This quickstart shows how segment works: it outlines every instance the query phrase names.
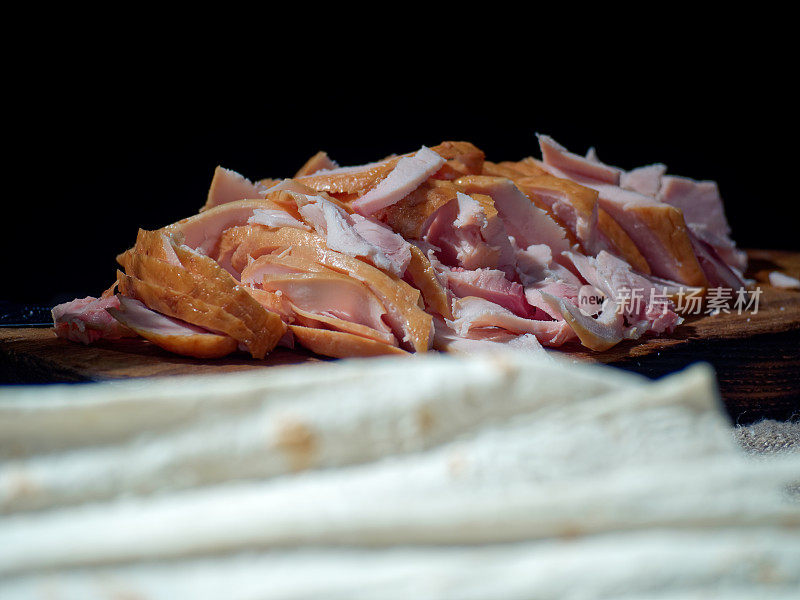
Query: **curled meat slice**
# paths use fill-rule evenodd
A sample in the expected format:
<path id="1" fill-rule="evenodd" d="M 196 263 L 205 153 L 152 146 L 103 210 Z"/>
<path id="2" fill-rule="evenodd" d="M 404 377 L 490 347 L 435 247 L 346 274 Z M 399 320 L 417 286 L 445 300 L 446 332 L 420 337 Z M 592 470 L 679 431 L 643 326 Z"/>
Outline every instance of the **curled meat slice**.
<path id="1" fill-rule="evenodd" d="M 651 271 L 649 264 L 630 237 L 614 219 L 604 209 L 598 209 L 598 247 L 600 251 L 605 250 L 620 257 L 631 265 L 637 271 L 649 275 Z"/>
<path id="2" fill-rule="evenodd" d="M 484 194 L 491 197 L 509 236 L 513 236 L 518 247 L 526 247 L 536 244 L 546 244 L 552 249 L 554 258 L 560 256 L 561 252 L 569 250 L 569 243 L 564 229 L 556 223 L 548 213 L 533 204 L 529 198 L 509 179 L 497 177 L 479 176 L 466 176 L 455 181 L 461 191 L 467 194 Z"/>
<path id="3" fill-rule="evenodd" d="M 201 208 L 201 212 L 217 206 L 244 199 L 254 199 L 264 196 L 268 187 L 263 184 L 250 182 L 247 178 L 232 170 L 217 166 L 214 173 L 205 205 Z"/>
<path id="4" fill-rule="evenodd" d="M 323 315 L 328 315 L 390 334 L 391 331 L 381 318 L 386 314 L 386 310 L 376 296 L 362 283 L 350 277 L 334 272 L 320 272 L 318 273 L 283 274 L 264 275 L 259 283 L 262 289 L 285 296 L 292 304 L 306 311 Z"/>
<path id="5" fill-rule="evenodd" d="M 188 295 L 209 304 L 218 306 L 236 318 L 241 320 L 256 336 L 265 331 L 275 330 L 275 334 L 282 333 L 279 317 L 267 311 L 241 286 L 226 272 L 221 269 L 209 258 L 194 254 L 186 248 L 176 247 L 176 251 L 182 255 L 184 266 L 176 267 L 145 255 L 133 254 L 125 266 L 126 273 L 144 281 L 156 284 L 180 294 Z"/>
<path id="6" fill-rule="evenodd" d="M 427 309 L 447 318 L 452 316 L 449 299 L 446 291 L 429 260 L 419 248 L 411 245 L 411 253 L 412 257 L 406 272 L 407 278 L 414 287 L 420 291 L 424 302 Z"/>
<path id="7" fill-rule="evenodd" d="M 394 346 L 398 346 L 396 338 L 391 332 L 379 331 L 370 327 L 328 315 L 303 310 L 295 305 L 291 305 L 295 321 L 293 324 L 324 329 L 331 329 L 360 336 Z"/>
<path id="8" fill-rule="evenodd" d="M 606 305 L 597 320 L 584 314 L 572 303 L 562 298 L 558 298 L 542 291 L 542 297 L 548 302 L 552 304 L 554 310 L 558 310 L 563 316 L 566 322 L 578 337 L 583 345 L 594 351 L 605 351 L 618 343 L 624 338 L 624 328 L 623 317 L 616 309 L 616 305 L 612 304 Z"/>
<path id="9" fill-rule="evenodd" d="M 85 344 L 89 344 L 101 339 L 116 339 L 133 335 L 130 330 L 110 316 L 106 309 L 119 307 L 119 299 L 114 295 L 102 298 L 86 297 L 57 305 L 52 310 L 55 334 L 61 338 Z"/>
<path id="10" fill-rule="evenodd" d="M 408 353 L 395 346 L 371 339 L 345 332 L 313 328 L 297 325 L 289 325 L 290 329 L 294 335 L 297 342 L 301 345 L 315 353 L 330 357 L 339 358 L 365 357 L 392 354 L 399 354 L 404 355 Z"/>
<path id="11" fill-rule="evenodd" d="M 524 177 L 514 181 L 517 185 L 532 201 L 552 214 L 574 237 L 580 244 L 582 248 L 591 253 L 595 253 L 598 215 L 597 200 L 598 193 L 594 190 L 571 181 L 554 177 L 550 175 L 544 175 L 537 177 Z"/>
<path id="12" fill-rule="evenodd" d="M 325 238 L 317 234 L 289 227 L 274 229 L 264 227 L 257 224 L 230 228 L 222 234 L 216 258 L 217 262 L 237 279 L 241 278 L 243 270 L 249 265 L 251 260 L 266 254 L 272 254 L 279 249 L 284 250 L 296 245 L 308 245 L 312 244 L 325 248 Z"/>
<path id="13" fill-rule="evenodd" d="M 237 342 L 230 336 L 213 333 L 207 330 L 153 311 L 137 300 L 119 296 L 119 308 L 107 308 L 108 313 L 121 323 L 147 340 L 172 353 L 199 358 L 218 358 L 228 355 L 237 349 Z"/>
<path id="14" fill-rule="evenodd" d="M 177 239 L 182 243 L 207 255 L 213 255 L 217 248 L 221 234 L 229 228 L 247 224 L 258 210 L 285 210 L 283 206 L 269 199 L 242 200 L 215 207 L 196 215 L 179 221 L 160 230 L 169 236 Z"/>
<path id="15" fill-rule="evenodd" d="M 411 156 L 402 157 L 397 163 L 392 171 L 378 184 L 351 204 L 355 212 L 367 216 L 396 203 L 416 189 L 442 166 L 445 161 L 440 155 L 423 146 L 418 152 Z"/>
<path id="16" fill-rule="evenodd" d="M 481 298 L 473 297 L 466 297 L 454 300 L 453 307 L 454 319 L 448 323 L 461 337 L 472 337 L 474 329 L 497 328 L 517 334 L 529 333 L 535 335 L 540 343 L 546 346 L 559 346 L 576 336 L 566 321 L 555 321 L 533 320 L 520 317 L 508 310 L 494 303 Z"/>
<path id="17" fill-rule="evenodd" d="M 170 240 L 172 252 L 179 262 L 178 266 L 148 255 L 145 244 L 140 248 L 135 246 L 132 252 L 125 254 L 122 263 L 127 273 L 118 277 L 121 293 L 139 299 L 151 309 L 205 328 L 226 333 L 240 342 L 257 358 L 261 358 L 272 349 L 285 332 L 285 327 L 279 315 L 269 311 L 243 289 L 235 279 L 210 258 Z M 157 235 L 141 235 L 142 240 L 153 240 Z M 197 314 L 188 309 L 195 305 L 199 306 Z M 159 250 L 164 246 L 153 243 L 152 247 Z"/>
<path id="18" fill-rule="evenodd" d="M 485 154 L 478 148 L 469 142 L 459 141 L 446 141 L 430 149 L 440 155 L 446 162 L 439 170 L 435 176 L 442 179 L 454 179 L 463 175 L 476 174 L 482 173 L 485 158 Z"/>
<path id="19" fill-rule="evenodd" d="M 308 160 L 298 171 L 295 175 L 295 178 L 298 178 L 311 175 L 319 171 L 334 169 L 338 167 L 337 163 L 329 158 L 326 152 L 323 151 L 319 151 Z"/>
<path id="20" fill-rule="evenodd" d="M 270 229 L 256 225 L 245 228 L 234 228 L 226 232 L 219 247 L 229 256 L 232 268 L 240 272 L 247 266 L 249 258 L 255 258 L 267 254 L 282 252 L 300 259 L 320 264 L 340 273 L 344 273 L 365 284 L 378 298 L 387 310 L 386 320 L 403 344 L 419 352 L 428 350 L 432 341 L 432 317 L 421 308 L 422 300 L 419 292 L 404 281 L 388 274 L 361 260 L 331 250 L 326 247 L 324 238 L 314 233 L 291 228 Z"/>
<path id="21" fill-rule="evenodd" d="M 583 157 L 569 152 L 549 136 L 537 134 L 544 163 L 557 168 L 570 174 L 603 183 L 618 185 L 620 181 L 622 170 L 617 168 L 606 165 L 598 161 Z"/>
<path id="22" fill-rule="evenodd" d="M 265 275 L 273 275 L 299 273 L 317 273 L 334 272 L 315 262 L 308 262 L 283 253 L 281 254 L 265 254 L 251 260 L 243 270 L 241 276 L 241 282 L 250 286 L 260 286 Z"/>
<path id="23" fill-rule="evenodd" d="M 309 176 L 299 177 L 299 182 L 317 192 L 327 192 L 331 194 L 359 194 L 375 186 L 391 172 L 399 160 L 398 156 L 383 161 L 352 167 L 340 167 L 333 169 L 319 171 Z"/>
<path id="24" fill-rule="evenodd" d="M 272 331 L 263 332 L 259 335 L 254 334 L 242 321 L 229 313 L 219 306 L 213 305 L 188 295 L 178 293 L 159 285 L 146 282 L 118 271 L 119 290 L 122 294 L 139 300 L 149 307 L 156 311 L 199 326 L 231 336 L 248 349 L 254 358 L 263 358 L 276 344 L 285 331 L 282 323 L 278 336 Z"/>
<path id="25" fill-rule="evenodd" d="M 400 234 L 407 239 L 418 240 L 427 235 L 432 223 L 441 209 L 457 199 L 458 188 L 450 182 L 430 179 L 397 203 L 379 211 L 376 215 L 394 231 Z"/>
<path id="26" fill-rule="evenodd" d="M 492 269 L 478 269 L 474 270 L 456 269 L 444 269 L 442 275 L 446 278 L 448 287 L 459 297 L 466 297 L 470 296 L 479 297 L 499 305 L 522 317 L 530 317 L 533 313 L 532 308 L 528 305 L 522 285 L 507 279 L 504 272 Z"/>
<path id="27" fill-rule="evenodd" d="M 431 347 L 433 335 L 432 317 L 420 307 L 421 300 L 419 292 L 403 281 L 392 277 L 364 262 L 323 248 L 310 246 L 294 248 L 290 251 L 292 255 L 316 261 L 334 270 L 345 273 L 363 283 L 377 296 L 387 310 L 385 318 L 403 345 L 418 352 L 425 352 Z"/>

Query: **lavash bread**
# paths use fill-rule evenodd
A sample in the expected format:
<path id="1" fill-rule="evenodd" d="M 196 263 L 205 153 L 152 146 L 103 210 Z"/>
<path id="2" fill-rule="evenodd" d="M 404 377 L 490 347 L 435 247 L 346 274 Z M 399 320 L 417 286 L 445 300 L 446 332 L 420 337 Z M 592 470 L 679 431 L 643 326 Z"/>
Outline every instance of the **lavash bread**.
<path id="1" fill-rule="evenodd" d="M 0 434 L 3 450 L 0 492 L 0 597 L 110 598 L 126 595 L 145 598 L 447 598 L 758 597 L 785 597 L 800 584 L 800 507 L 785 491 L 800 475 L 800 459 L 796 454 L 755 461 L 739 451 L 720 410 L 712 371 L 701 365 L 654 383 L 613 369 L 557 360 L 500 354 L 470 357 L 438 356 L 346 362 L 211 379 L 182 378 L 84 386 L 57 386 L 38 391 L 9 388 L 0 391 Z"/>

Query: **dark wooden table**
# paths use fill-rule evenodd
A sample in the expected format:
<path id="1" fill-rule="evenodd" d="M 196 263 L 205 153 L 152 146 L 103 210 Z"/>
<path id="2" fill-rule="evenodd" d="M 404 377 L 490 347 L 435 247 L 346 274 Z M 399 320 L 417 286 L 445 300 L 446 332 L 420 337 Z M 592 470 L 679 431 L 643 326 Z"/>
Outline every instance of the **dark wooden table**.
<path id="1" fill-rule="evenodd" d="M 750 251 L 750 274 L 763 290 L 757 315 L 749 312 L 690 317 L 670 335 L 622 343 L 606 352 L 593 353 L 577 347 L 567 349 L 573 357 L 606 363 L 651 377 L 659 377 L 699 361 L 708 362 L 716 369 L 721 395 L 733 421 L 745 424 L 767 417 L 783 420 L 800 417 L 800 291 L 773 288 L 767 284 L 769 271 L 777 270 L 800 278 L 800 252 Z M 0 328 L 0 382 L 23 383 L 82 382 L 148 376 L 225 373 L 323 361 L 309 352 L 277 349 L 263 361 L 252 360 L 243 355 L 212 361 L 203 361 L 172 355 L 142 340 L 128 339 L 85 346 L 60 340 L 47 328 Z"/>

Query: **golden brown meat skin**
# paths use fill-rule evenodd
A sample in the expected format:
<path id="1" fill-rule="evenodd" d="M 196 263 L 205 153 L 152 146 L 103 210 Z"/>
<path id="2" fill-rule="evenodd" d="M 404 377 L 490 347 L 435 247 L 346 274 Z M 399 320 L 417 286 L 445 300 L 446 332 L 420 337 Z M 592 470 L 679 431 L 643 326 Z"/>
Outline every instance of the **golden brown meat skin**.
<path id="1" fill-rule="evenodd" d="M 224 333 L 246 346 L 254 358 L 261 359 L 274 348 L 283 333 L 276 338 L 270 330 L 257 336 L 239 319 L 229 313 L 219 306 L 213 305 L 188 295 L 177 293 L 165 287 L 143 281 L 118 271 L 119 290 L 123 295 L 139 300 L 151 309 L 161 313 L 213 331 Z"/>
<path id="2" fill-rule="evenodd" d="M 435 180 L 431 179 L 418 188 L 399 202 L 379 212 L 375 215 L 394 231 L 409 240 L 418 240 L 422 238 L 432 217 L 444 206 L 450 202 L 456 200 L 458 190 L 456 186 L 449 181 Z"/>
<path id="3" fill-rule="evenodd" d="M 408 353 L 400 348 L 371 339 L 345 332 L 313 328 L 297 325 L 289 325 L 290 329 L 298 343 L 311 351 L 321 355 L 337 358 L 367 357 L 385 355 L 407 355 Z"/>
<path id="4" fill-rule="evenodd" d="M 317 192 L 327 192 L 331 194 L 361 194 L 376 186 L 382 180 L 394 169 L 400 157 L 395 157 L 370 165 L 362 169 L 348 170 L 344 172 L 324 173 L 297 178 L 299 182 Z"/>
<path id="5" fill-rule="evenodd" d="M 652 206 L 634 206 L 629 208 L 639 219 L 660 241 L 668 251 L 670 256 L 674 257 L 678 275 L 675 280 L 688 286 L 707 287 L 708 281 L 697 259 L 688 235 L 688 230 L 681 210 L 669 205 L 663 204 Z"/>
<path id="6" fill-rule="evenodd" d="M 290 255 L 311 262 L 315 262 L 365 283 L 381 301 L 397 323 L 401 322 L 406 344 L 418 352 L 428 351 L 432 342 L 432 317 L 421 308 L 422 301 L 421 292 L 396 276 L 390 275 L 363 261 L 328 249 L 323 238 L 315 233 L 288 227 L 272 229 L 258 225 L 233 228 L 224 233 L 219 248 L 229 256 L 233 268 L 241 272 L 247 265 L 249 259 L 278 252 L 286 252 Z"/>
<path id="7" fill-rule="evenodd" d="M 298 175 L 298 181 L 318 192 L 324 191 L 337 196 L 341 199 L 351 201 L 374 187 L 392 171 L 400 159 L 411 154 L 397 155 L 361 168 L 353 167 L 341 172 L 323 173 L 318 175 L 302 176 Z M 447 161 L 438 174 L 440 178 L 451 179 L 470 174 L 480 174 L 483 166 L 484 153 L 470 142 L 456 141 L 446 141 L 430 148 Z"/>
<path id="8" fill-rule="evenodd" d="M 645 274 L 651 274 L 651 270 L 649 265 L 644 257 L 631 239 L 613 218 L 605 211 L 605 210 L 598 208 L 598 229 L 606 238 L 616 251 L 617 255 L 628 262 L 635 270 Z"/>
<path id="9" fill-rule="evenodd" d="M 224 357 L 235 351 L 238 345 L 236 340 L 230 336 L 217 334 L 211 332 L 182 335 L 165 334 L 145 328 L 139 327 L 128 319 L 124 311 L 108 307 L 107 311 L 116 319 L 140 336 L 163 349 L 169 352 L 180 355 L 203 359 L 211 359 Z"/>
<path id="10" fill-rule="evenodd" d="M 433 311 L 446 318 L 451 319 L 452 315 L 447 293 L 437 277 L 431 263 L 418 247 L 411 245 L 412 258 L 406 272 L 413 286 L 420 290 L 423 299 L 428 309 Z"/>
<path id="11" fill-rule="evenodd" d="M 226 272 L 221 272 L 231 280 L 226 280 L 220 273 L 210 276 L 199 274 L 188 269 L 177 267 L 150 257 L 134 253 L 127 262 L 126 273 L 141 280 L 159 285 L 180 294 L 185 294 L 212 305 L 218 306 L 243 322 L 255 335 L 273 328 L 282 336 L 283 332 L 277 321 L 279 316 L 265 310 L 255 299 Z"/>
<path id="12" fill-rule="evenodd" d="M 274 347 L 285 332 L 285 327 L 279 315 L 266 309 L 254 298 L 226 271 L 210 258 L 175 243 L 158 231 L 154 232 L 140 231 L 134 248 L 120 255 L 119 259 L 127 275 L 141 282 L 126 281 L 127 289 L 132 290 L 138 287 L 141 294 L 149 294 L 149 298 L 161 306 L 169 305 L 167 294 L 191 298 L 206 305 L 216 307 L 238 320 L 250 333 L 237 336 L 229 334 L 247 346 L 256 357 L 261 358 Z M 212 330 L 228 332 L 220 328 L 209 325 L 207 317 L 201 317 L 205 322 L 196 322 L 188 312 L 188 318 L 165 312 L 141 297 L 136 296 L 152 309 Z M 180 262 L 180 266 L 171 263 L 176 259 Z M 153 285 L 153 289 L 147 288 L 146 284 Z M 218 318 L 227 324 L 227 319 Z"/>
<path id="13" fill-rule="evenodd" d="M 437 177 L 443 179 L 455 179 L 464 175 L 479 174 L 482 172 L 485 158 L 485 154 L 478 148 L 469 142 L 459 141 L 446 141 L 430 148 L 447 161 L 438 173 Z"/>
<path id="14" fill-rule="evenodd" d="M 311 175 L 321 170 L 331 169 L 336 167 L 336 163 L 333 162 L 324 151 L 319 151 L 310 158 L 304 164 L 295 175 L 294 178 L 298 178 Z"/>
<path id="15" fill-rule="evenodd" d="M 296 306 L 292 305 L 295 320 L 293 324 L 322 329 L 330 329 L 359 336 L 393 346 L 398 347 L 397 341 L 392 334 L 380 332 L 370 327 L 349 321 L 327 315 L 323 315 L 303 310 Z"/>
<path id="16" fill-rule="evenodd" d="M 596 191 L 571 181 L 545 174 L 537 176 L 522 176 L 513 181 L 532 201 L 536 206 L 548 212 L 566 231 L 571 243 L 577 243 L 583 252 L 587 252 L 593 232 L 597 226 L 598 195 Z M 575 223 L 570 227 L 560 213 L 558 206 L 545 200 L 545 195 L 549 192 L 557 193 L 561 198 L 568 203 L 575 212 Z M 588 224 L 588 231 L 578 227 L 577 222 L 582 222 Z"/>

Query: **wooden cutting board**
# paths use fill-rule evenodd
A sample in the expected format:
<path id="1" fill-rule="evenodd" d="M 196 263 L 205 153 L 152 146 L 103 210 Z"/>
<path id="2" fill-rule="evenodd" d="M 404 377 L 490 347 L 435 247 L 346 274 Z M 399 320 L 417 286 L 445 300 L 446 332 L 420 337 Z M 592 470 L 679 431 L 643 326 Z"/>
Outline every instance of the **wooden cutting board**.
<path id="1" fill-rule="evenodd" d="M 800 253 L 756 250 L 750 252 L 750 277 L 755 278 L 762 289 L 758 313 L 706 315 L 689 318 L 670 335 L 623 343 L 605 352 L 593 353 L 577 347 L 569 349 L 570 355 L 582 360 L 595 360 L 654 377 L 676 371 L 696 361 L 707 361 L 715 367 L 725 407 L 736 422 L 747 423 L 767 417 L 784 420 L 795 416 L 800 418 L 800 291 L 778 289 L 767 285 L 769 271 L 778 270 L 800 278 Z M 151 376 L 224 373 L 324 361 L 308 352 L 277 349 L 263 361 L 248 359 L 244 355 L 213 361 L 203 361 L 172 355 L 142 340 L 128 339 L 85 346 L 56 339 L 50 329 L 0 328 L 0 382 L 77 382 Z"/>

